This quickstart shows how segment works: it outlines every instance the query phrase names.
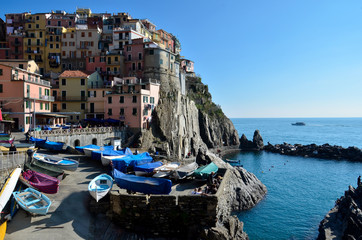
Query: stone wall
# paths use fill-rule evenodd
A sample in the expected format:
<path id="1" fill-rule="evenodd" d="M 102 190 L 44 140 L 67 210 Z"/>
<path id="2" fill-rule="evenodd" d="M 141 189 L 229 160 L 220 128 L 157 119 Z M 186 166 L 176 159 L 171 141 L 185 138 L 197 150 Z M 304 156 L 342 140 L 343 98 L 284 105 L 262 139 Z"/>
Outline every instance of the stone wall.
<path id="1" fill-rule="evenodd" d="M 138 195 L 120 194 L 117 190 L 111 191 L 110 195 L 111 211 L 111 217 L 114 222 L 121 227 L 133 232 L 142 233 L 146 235 L 157 236 L 182 236 L 189 239 L 198 234 L 205 228 L 215 227 L 218 220 L 217 215 L 219 199 L 224 193 L 224 182 L 227 182 L 229 174 L 225 171 L 224 178 L 216 194 L 214 195 L 181 195 L 177 196 L 173 195 Z"/>

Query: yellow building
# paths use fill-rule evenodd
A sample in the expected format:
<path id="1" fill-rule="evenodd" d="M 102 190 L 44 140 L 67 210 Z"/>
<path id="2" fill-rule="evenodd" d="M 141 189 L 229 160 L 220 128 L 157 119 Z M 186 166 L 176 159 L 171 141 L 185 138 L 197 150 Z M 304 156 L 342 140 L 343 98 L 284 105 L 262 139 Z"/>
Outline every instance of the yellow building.
<path id="1" fill-rule="evenodd" d="M 106 57 L 106 70 L 108 75 L 115 75 L 113 76 L 123 75 L 124 73 L 124 56 L 120 54 L 108 54 Z"/>
<path id="2" fill-rule="evenodd" d="M 62 70 L 61 62 L 62 44 L 62 34 L 66 32 L 66 28 L 65 28 L 61 26 L 46 26 L 46 38 L 45 51 L 46 55 L 45 64 L 45 71 L 47 72 L 51 72 L 60 73 Z"/>
<path id="3" fill-rule="evenodd" d="M 70 115 L 69 121 L 75 123 L 76 123 L 85 118 L 86 108 L 87 103 L 88 81 L 90 75 L 81 71 L 77 70 L 67 70 L 59 75 L 59 94 L 57 97 L 57 101 L 60 105 L 58 110 L 61 112 L 80 112 L 80 115 L 76 114 Z"/>
<path id="4" fill-rule="evenodd" d="M 25 15 L 25 24 L 24 29 L 26 33 L 24 37 L 23 45 L 24 53 L 24 58 L 27 60 L 34 60 L 39 66 L 41 76 L 46 72 L 45 61 L 46 59 L 47 61 L 45 48 L 46 42 L 46 24 L 47 18 L 49 18 L 51 14 L 39 13 L 37 14 L 29 14 Z"/>

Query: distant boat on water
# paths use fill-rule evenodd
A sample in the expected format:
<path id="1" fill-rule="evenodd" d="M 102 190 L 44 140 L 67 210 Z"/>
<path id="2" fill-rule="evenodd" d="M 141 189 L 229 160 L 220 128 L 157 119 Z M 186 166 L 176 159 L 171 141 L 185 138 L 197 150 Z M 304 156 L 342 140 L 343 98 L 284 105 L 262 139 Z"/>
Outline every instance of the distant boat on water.
<path id="1" fill-rule="evenodd" d="M 303 122 L 295 122 L 297 123 L 292 123 L 292 125 L 297 126 L 303 126 L 307 125 Z"/>

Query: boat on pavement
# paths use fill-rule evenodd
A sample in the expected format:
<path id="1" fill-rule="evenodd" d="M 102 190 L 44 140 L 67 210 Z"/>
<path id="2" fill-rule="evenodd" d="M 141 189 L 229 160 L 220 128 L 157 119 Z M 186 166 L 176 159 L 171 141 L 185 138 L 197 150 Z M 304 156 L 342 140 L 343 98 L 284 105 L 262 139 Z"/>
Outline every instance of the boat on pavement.
<path id="1" fill-rule="evenodd" d="M 125 149 L 117 150 L 113 150 L 101 152 L 101 161 L 103 166 L 109 166 L 111 162 L 112 159 L 121 158 L 126 156 L 133 155 L 132 151 L 128 148 L 123 148 Z"/>
<path id="2" fill-rule="evenodd" d="M 49 198 L 44 194 L 36 190 L 31 188 L 28 188 L 22 191 L 17 191 L 13 192 L 13 195 L 15 199 L 21 208 L 25 209 L 24 210 L 34 214 L 46 215 L 48 211 L 51 204 L 51 202 Z"/>
<path id="3" fill-rule="evenodd" d="M 172 162 L 170 163 L 169 163 L 154 169 L 155 175 L 154 173 L 153 177 L 160 178 L 166 177 L 170 176 L 172 172 L 179 168 L 181 164 L 178 162 Z"/>
<path id="4" fill-rule="evenodd" d="M 119 158 L 112 159 L 112 167 L 122 172 L 126 172 L 127 168 L 129 167 L 133 168 L 136 166 L 144 164 L 153 162 L 153 158 L 150 156 L 148 152 L 145 152 L 140 154 L 134 155 L 123 156 Z"/>
<path id="5" fill-rule="evenodd" d="M 163 165 L 164 164 L 160 161 L 155 162 L 149 163 L 148 163 L 140 165 L 134 167 L 135 174 L 138 176 L 142 176 L 150 174 L 154 172 L 154 169 L 159 167 Z"/>
<path id="6" fill-rule="evenodd" d="M 192 163 L 182 166 L 177 169 L 172 173 L 172 177 L 176 179 L 183 179 L 189 176 L 191 176 L 198 167 L 198 164 L 196 162 L 192 162 Z"/>
<path id="7" fill-rule="evenodd" d="M 75 171 L 77 168 L 79 164 L 79 162 L 75 160 L 67 158 L 63 158 L 51 155 L 35 153 L 34 152 L 33 159 L 43 162 L 47 164 L 56 166 L 64 170 L 73 171 Z"/>
<path id="8" fill-rule="evenodd" d="M 196 178 L 206 180 L 210 174 L 215 173 L 218 171 L 218 168 L 215 163 L 211 162 L 210 164 L 202 166 L 195 170 L 193 174 L 195 177 Z"/>
<path id="9" fill-rule="evenodd" d="M 27 170 L 22 173 L 19 178 L 22 183 L 29 187 L 35 188 L 36 189 L 44 193 L 53 194 L 58 192 L 60 180 L 58 179 L 45 174 L 39 173 L 35 171 L 29 170 Z"/>
<path id="10" fill-rule="evenodd" d="M 13 170 L 9 177 L 6 181 L 0 193 L 0 212 L 2 212 L 5 206 L 9 200 L 11 196 L 11 195 L 15 188 L 18 181 L 19 177 L 21 173 L 21 168 L 17 168 Z"/>
<path id="11" fill-rule="evenodd" d="M 64 170 L 54 165 L 47 164 L 40 161 L 34 160 L 35 161 L 27 162 L 24 165 L 24 169 L 26 170 L 28 169 L 41 173 L 54 177 L 60 180 L 62 180 L 64 177 Z"/>
<path id="12" fill-rule="evenodd" d="M 107 174 L 101 174 L 93 179 L 89 184 L 88 186 L 88 190 L 90 194 L 97 202 L 102 198 L 109 192 L 113 185 L 113 181 L 112 177 Z"/>

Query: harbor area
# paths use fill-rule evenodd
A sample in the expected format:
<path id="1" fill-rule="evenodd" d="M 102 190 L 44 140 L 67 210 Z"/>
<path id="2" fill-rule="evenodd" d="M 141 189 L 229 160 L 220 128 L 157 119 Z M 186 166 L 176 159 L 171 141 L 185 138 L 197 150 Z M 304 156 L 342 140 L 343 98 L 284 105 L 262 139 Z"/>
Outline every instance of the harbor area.
<path id="1" fill-rule="evenodd" d="M 210 195 L 196 195 L 191 193 L 197 188 L 206 188 L 206 182 L 187 179 L 179 182 L 173 182 L 171 191 L 169 195 L 148 195 L 137 193 L 131 194 L 124 189 L 120 189 L 115 182 L 109 195 L 97 202 L 89 195 L 88 188 L 90 181 L 100 174 L 105 173 L 110 174 L 111 168 L 102 166 L 101 162 L 94 161 L 83 155 L 59 153 L 51 153 L 40 149 L 39 153 L 55 154 L 60 157 L 65 157 L 79 161 L 79 165 L 76 171 L 72 172 L 66 171 L 66 175 L 59 185 L 59 191 L 55 194 L 46 194 L 52 202 L 47 215 L 31 215 L 21 208 L 8 224 L 5 240 L 16 239 L 118 239 L 131 233 L 133 237 L 139 234 L 139 237 L 149 234 L 162 236 L 180 233 L 192 224 L 200 226 L 208 226 L 216 224 L 218 197 L 222 195 L 222 182 L 217 193 Z M 226 176 L 225 171 L 221 170 L 222 174 Z"/>

